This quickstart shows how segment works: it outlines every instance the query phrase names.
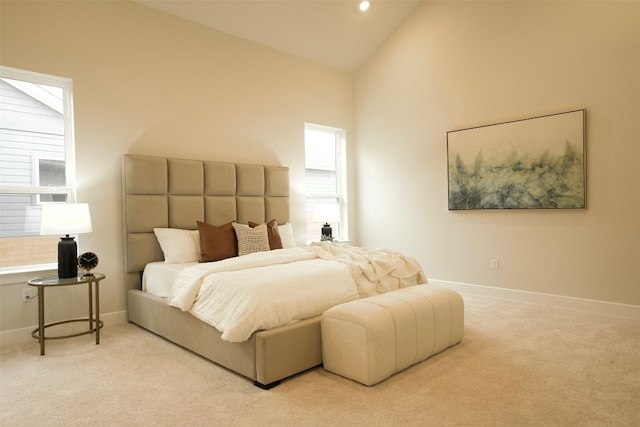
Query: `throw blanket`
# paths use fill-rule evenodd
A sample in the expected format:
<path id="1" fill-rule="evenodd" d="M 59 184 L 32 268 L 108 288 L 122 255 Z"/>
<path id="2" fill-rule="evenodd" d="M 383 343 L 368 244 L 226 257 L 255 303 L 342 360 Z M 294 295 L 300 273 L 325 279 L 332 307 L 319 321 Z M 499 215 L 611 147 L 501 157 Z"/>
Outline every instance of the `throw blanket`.
<path id="1" fill-rule="evenodd" d="M 427 279 L 419 263 L 413 258 L 391 249 L 373 249 L 352 246 L 346 243 L 314 242 L 306 248 L 317 254 L 320 258 L 344 263 L 357 284 L 360 297 L 365 297 L 418 284 L 427 284 Z"/>
<path id="2" fill-rule="evenodd" d="M 222 339 L 232 342 L 246 341 L 255 331 L 274 328 L 296 321 L 319 315 L 331 307 L 360 297 L 425 282 L 423 273 L 417 262 L 394 251 L 364 249 L 342 244 L 323 242 L 311 246 L 261 252 L 210 263 L 203 263 L 186 268 L 178 275 L 167 300 L 168 304 L 190 312 L 199 319 L 213 326 L 222 333 Z"/>

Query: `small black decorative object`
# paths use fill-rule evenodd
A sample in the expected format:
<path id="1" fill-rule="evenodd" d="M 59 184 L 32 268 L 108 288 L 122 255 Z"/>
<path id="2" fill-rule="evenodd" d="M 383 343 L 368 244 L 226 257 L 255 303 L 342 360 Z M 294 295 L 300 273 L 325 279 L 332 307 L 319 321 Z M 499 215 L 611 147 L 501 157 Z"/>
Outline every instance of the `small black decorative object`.
<path id="1" fill-rule="evenodd" d="M 81 268 L 87 272 L 81 277 L 93 277 L 93 274 L 89 271 L 95 268 L 98 264 L 98 258 L 96 254 L 91 252 L 85 252 L 78 257 L 77 261 L 77 265 Z"/>
<path id="2" fill-rule="evenodd" d="M 321 238 L 326 236 L 328 239 L 326 240 L 330 240 L 331 237 L 332 239 L 332 228 L 329 223 L 325 223 L 322 228 L 321 233 Z"/>

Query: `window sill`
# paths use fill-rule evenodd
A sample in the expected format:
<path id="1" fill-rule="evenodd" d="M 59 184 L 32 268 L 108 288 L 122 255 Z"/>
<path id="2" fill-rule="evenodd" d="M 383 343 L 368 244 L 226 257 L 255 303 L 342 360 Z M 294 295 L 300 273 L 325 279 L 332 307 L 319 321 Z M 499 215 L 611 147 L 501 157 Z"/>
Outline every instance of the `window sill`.
<path id="1" fill-rule="evenodd" d="M 21 266 L 0 268 L 0 285 L 12 284 L 25 282 L 33 277 L 46 274 L 57 274 L 57 263 L 51 263 L 49 264 L 29 265 Z"/>

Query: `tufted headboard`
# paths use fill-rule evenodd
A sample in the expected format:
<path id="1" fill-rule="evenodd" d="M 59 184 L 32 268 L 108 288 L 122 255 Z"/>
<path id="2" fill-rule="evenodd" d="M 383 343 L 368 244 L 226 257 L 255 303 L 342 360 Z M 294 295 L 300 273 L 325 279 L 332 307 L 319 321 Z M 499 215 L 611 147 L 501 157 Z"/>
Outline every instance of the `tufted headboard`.
<path id="1" fill-rule="evenodd" d="M 123 165 L 123 199 L 124 246 L 127 289 L 141 289 L 141 273 L 148 262 L 163 261 L 163 254 L 152 228 L 166 228 L 197 229 L 196 220 L 219 226 L 234 220 L 245 225 L 249 221 L 260 223 L 275 219 L 280 225 L 289 221 L 289 172 L 287 167 L 227 163 L 210 161 L 178 159 L 135 155 L 125 155 Z"/>

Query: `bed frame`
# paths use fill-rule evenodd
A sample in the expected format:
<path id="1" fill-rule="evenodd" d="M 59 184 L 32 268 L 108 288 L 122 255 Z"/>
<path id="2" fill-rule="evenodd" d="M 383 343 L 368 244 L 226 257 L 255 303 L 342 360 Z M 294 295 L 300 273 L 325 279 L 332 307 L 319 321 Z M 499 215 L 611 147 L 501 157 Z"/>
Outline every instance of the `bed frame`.
<path id="1" fill-rule="evenodd" d="M 232 343 L 222 340 L 220 332 L 188 313 L 167 305 L 166 299 L 141 291 L 142 272 L 147 262 L 163 261 L 163 254 L 152 228 L 167 228 L 197 229 L 196 220 L 220 226 L 232 220 L 245 224 L 249 221 L 260 223 L 274 219 L 281 224 L 289 221 L 289 176 L 287 167 L 240 164 L 134 155 L 125 155 L 123 165 L 124 242 L 128 316 L 129 321 L 138 325 L 237 373 L 253 380 L 255 385 L 267 389 L 279 384 L 281 380 L 321 364 L 320 316 L 298 322 L 271 330 L 255 332 L 246 342 Z"/>

